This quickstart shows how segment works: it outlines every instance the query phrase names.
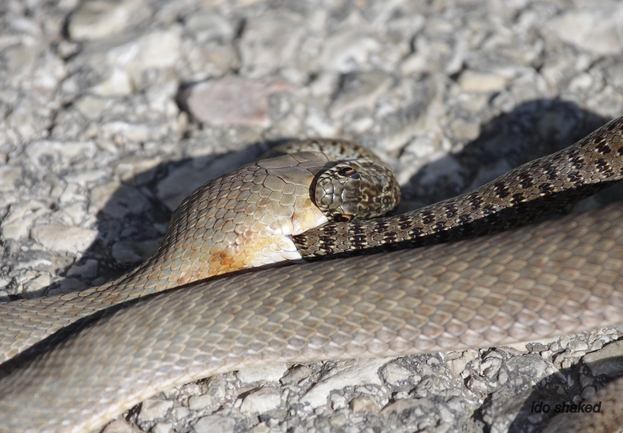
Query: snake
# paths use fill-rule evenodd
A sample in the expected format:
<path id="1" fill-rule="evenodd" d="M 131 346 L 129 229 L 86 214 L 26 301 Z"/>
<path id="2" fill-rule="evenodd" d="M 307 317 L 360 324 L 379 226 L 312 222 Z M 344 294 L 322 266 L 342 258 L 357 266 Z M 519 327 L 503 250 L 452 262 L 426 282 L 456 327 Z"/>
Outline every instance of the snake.
<path id="1" fill-rule="evenodd" d="M 231 270 L 206 271 L 198 265 L 219 256 L 218 266 L 232 264 L 238 253 L 204 252 L 205 217 L 211 212 L 228 234 L 239 241 L 236 223 L 247 224 L 249 202 L 272 196 L 280 202 L 307 204 L 318 189 L 351 201 L 341 186 L 360 179 L 358 162 L 348 156 L 337 162 L 314 150 L 261 160 L 197 190 L 176 211 L 161 247 L 141 268 L 106 285 L 81 292 L 7 303 L 0 310 L 0 352 L 5 360 L 0 381 L 0 431 L 75 432 L 94 430 L 125 410 L 167 388 L 220 373 L 268 363 L 298 363 L 318 360 L 384 357 L 501 345 L 573 333 L 623 323 L 623 204 L 531 224 L 517 231 L 510 228 L 571 204 L 623 178 L 623 117 L 612 121 L 566 149 L 525 164 L 467 194 L 403 214 L 366 220 L 355 219 L 351 208 L 333 204 L 331 199 L 322 204 L 333 216 L 332 220 L 314 210 L 285 224 L 277 218 L 264 221 L 278 229 L 288 226 L 284 260 L 318 259 L 276 269 L 270 266 L 276 251 L 271 245 L 263 245 L 253 264 L 265 269 L 247 271 L 248 263 L 236 264 Z M 328 169 L 342 178 L 338 186 L 309 187 L 308 179 L 319 179 Z M 367 199 L 367 187 L 355 186 L 362 193 L 358 199 Z M 283 174 L 273 176 L 271 170 L 285 167 Z M 383 206 L 392 200 L 381 194 Z M 241 185 L 257 185 L 243 192 Z M 347 147 L 345 142 L 337 141 L 337 148 Z"/>

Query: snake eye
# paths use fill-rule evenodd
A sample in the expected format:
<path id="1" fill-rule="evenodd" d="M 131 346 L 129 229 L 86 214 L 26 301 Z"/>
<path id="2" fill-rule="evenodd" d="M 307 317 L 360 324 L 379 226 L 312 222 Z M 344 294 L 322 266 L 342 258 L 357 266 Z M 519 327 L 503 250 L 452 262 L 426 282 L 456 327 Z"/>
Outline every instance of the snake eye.
<path id="1" fill-rule="evenodd" d="M 359 179 L 360 177 L 359 173 L 356 170 L 349 166 L 345 166 L 347 167 L 343 167 L 338 170 L 338 174 L 343 177 L 348 177 L 354 179 Z"/>
<path id="2" fill-rule="evenodd" d="M 348 222 L 352 220 L 353 219 L 353 215 L 345 214 L 339 214 L 341 215 L 337 215 L 334 217 L 334 221 L 339 222 Z"/>

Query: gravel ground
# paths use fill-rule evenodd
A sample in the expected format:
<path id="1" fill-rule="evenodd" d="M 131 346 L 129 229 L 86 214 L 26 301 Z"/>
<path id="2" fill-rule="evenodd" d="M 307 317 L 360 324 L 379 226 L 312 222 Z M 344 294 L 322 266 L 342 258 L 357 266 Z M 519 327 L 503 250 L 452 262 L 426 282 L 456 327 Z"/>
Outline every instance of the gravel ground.
<path id="1" fill-rule="evenodd" d="M 374 149 L 397 170 L 408 208 L 426 204 L 467 191 L 528 160 L 564 147 L 623 111 L 623 4 L 615 1 L 517 0 L 432 0 L 425 2 L 404 0 L 304 1 L 222 0 L 30 1 L 6 0 L 0 4 L 0 300 L 56 294 L 97 285 L 126 272 L 150 254 L 163 235 L 173 208 L 196 186 L 255 158 L 278 141 L 295 137 L 332 136 L 356 140 Z M 105 428 L 105 432 L 301 432 L 540 431 L 546 416 L 534 409 L 539 402 L 581 401 L 623 369 L 619 361 L 606 359 L 621 353 L 622 327 L 525 345 L 397 358 L 275 366 L 229 373 L 170 390 L 145 402 Z M 621 197 L 621 188 L 608 196 Z"/>

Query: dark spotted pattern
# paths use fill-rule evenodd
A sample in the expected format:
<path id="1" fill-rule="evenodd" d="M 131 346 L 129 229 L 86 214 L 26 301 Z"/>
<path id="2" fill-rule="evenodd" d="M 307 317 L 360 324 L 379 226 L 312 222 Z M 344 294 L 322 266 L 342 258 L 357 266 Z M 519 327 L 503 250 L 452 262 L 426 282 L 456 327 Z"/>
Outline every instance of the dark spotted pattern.
<path id="1" fill-rule="evenodd" d="M 330 223 L 293 238 L 302 255 L 307 258 L 348 255 L 353 251 L 373 249 L 387 250 L 394 247 L 417 246 L 488 234 L 493 231 L 503 230 L 536 220 L 545 214 L 565 207 L 602 189 L 623 178 L 623 118 L 617 118 L 568 148 L 525 164 L 482 186 L 471 192 L 401 215 L 377 219 L 344 223 Z"/>

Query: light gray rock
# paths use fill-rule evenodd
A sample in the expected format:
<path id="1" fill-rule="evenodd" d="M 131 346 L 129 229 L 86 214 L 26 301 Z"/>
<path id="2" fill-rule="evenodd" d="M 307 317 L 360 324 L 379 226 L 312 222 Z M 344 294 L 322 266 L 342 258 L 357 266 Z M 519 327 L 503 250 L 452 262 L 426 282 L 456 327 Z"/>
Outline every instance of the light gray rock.
<path id="1" fill-rule="evenodd" d="M 269 86 L 263 83 L 234 76 L 228 76 L 220 79 L 216 79 L 190 86 L 181 94 L 181 100 L 191 115 L 198 120 L 218 126 L 227 126 L 239 124 L 248 126 L 267 127 L 270 123 L 268 97 L 272 92 L 285 90 L 289 88 L 279 82 Z"/>
<path id="2" fill-rule="evenodd" d="M 126 0 L 122 1 L 116 0 L 111 1 L 91 0 L 87 0 L 81 4 L 79 8 L 71 15 L 68 26 L 69 36 L 75 40 L 91 40 L 104 38 L 124 31 L 144 19 L 150 14 L 149 5 L 145 0 Z"/>
<path id="3" fill-rule="evenodd" d="M 34 239 L 46 248 L 55 251 L 63 251 L 76 254 L 82 252 L 95 241 L 98 235 L 98 231 L 96 230 L 78 227 L 69 227 L 56 224 L 44 224 L 36 226 L 32 229 L 31 233 Z"/>
<path id="4" fill-rule="evenodd" d="M 266 16 L 250 18 L 245 24 L 239 43 L 242 63 L 246 73 L 252 76 L 261 76 L 277 70 L 282 67 L 295 62 L 304 33 L 304 21 L 299 20 L 293 15 L 280 14 L 276 16 Z"/>
<path id="5" fill-rule="evenodd" d="M 154 397 L 147 400 L 142 403 L 141 410 L 138 416 L 139 422 L 151 421 L 163 418 L 167 415 L 168 411 L 173 407 L 173 402 L 166 400 L 164 400 L 158 397 Z"/>
<path id="6" fill-rule="evenodd" d="M 193 426 L 196 433 L 233 433 L 235 425 L 235 420 L 219 414 L 214 414 L 216 415 L 212 415 L 200 418 Z"/>
<path id="7" fill-rule="evenodd" d="M 191 14 L 187 19 L 185 25 L 194 35 L 194 39 L 200 44 L 204 44 L 209 41 L 213 40 L 217 40 L 221 42 L 229 42 L 235 37 L 235 27 L 236 23 L 229 20 L 217 13 L 211 10 L 204 10 Z"/>
<path id="8" fill-rule="evenodd" d="M 593 55 L 614 55 L 622 53 L 623 35 L 621 31 L 621 23 L 623 19 L 623 6 L 618 2 L 609 1 L 599 4 L 594 4 L 585 8 L 566 11 L 546 25 L 546 29 L 565 42 L 569 43 Z"/>
<path id="9" fill-rule="evenodd" d="M 380 385 L 381 381 L 378 373 L 380 368 L 389 360 L 381 358 L 372 360 L 355 360 L 342 362 L 338 367 L 334 368 L 329 376 L 324 378 L 316 384 L 302 397 L 301 402 L 315 408 L 327 403 L 328 396 L 333 390 L 337 390 L 346 386 L 350 386 L 368 384 L 376 384 Z"/>
<path id="10" fill-rule="evenodd" d="M 102 433 L 135 433 L 136 431 L 130 424 L 123 420 L 118 420 L 112 422 L 106 426 Z"/>
<path id="11" fill-rule="evenodd" d="M 262 388 L 258 390 L 250 393 L 243 398 L 240 408 L 241 412 L 249 414 L 253 413 L 262 414 L 270 411 L 278 407 L 281 403 L 281 395 L 279 391 L 271 388 Z"/>
<path id="12" fill-rule="evenodd" d="M 612 377 L 620 375 L 623 370 L 623 342 L 618 341 L 609 344 L 602 349 L 602 350 L 584 355 L 582 359 L 585 364 L 589 367 L 594 376 L 605 375 Z"/>
<path id="13" fill-rule="evenodd" d="M 246 368 L 238 371 L 236 375 L 240 381 L 247 383 L 252 383 L 264 380 L 269 381 L 277 381 L 282 378 L 282 377 L 287 370 L 287 364 L 273 364 L 269 365 L 251 368 Z"/>
<path id="14" fill-rule="evenodd" d="M 505 77 L 489 73 L 466 70 L 467 71 L 462 72 L 458 80 L 458 83 L 463 91 L 468 92 L 494 92 L 502 90 L 504 88 L 508 81 Z"/>

